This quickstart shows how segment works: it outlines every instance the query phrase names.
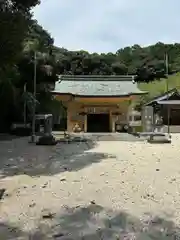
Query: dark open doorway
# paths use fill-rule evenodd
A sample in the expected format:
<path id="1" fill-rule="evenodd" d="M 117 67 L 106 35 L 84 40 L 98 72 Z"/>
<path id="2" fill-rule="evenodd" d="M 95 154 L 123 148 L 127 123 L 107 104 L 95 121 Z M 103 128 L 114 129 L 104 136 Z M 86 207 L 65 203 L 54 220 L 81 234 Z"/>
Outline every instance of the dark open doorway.
<path id="1" fill-rule="evenodd" d="M 110 132 L 110 123 L 109 114 L 88 114 L 87 117 L 87 132 Z"/>

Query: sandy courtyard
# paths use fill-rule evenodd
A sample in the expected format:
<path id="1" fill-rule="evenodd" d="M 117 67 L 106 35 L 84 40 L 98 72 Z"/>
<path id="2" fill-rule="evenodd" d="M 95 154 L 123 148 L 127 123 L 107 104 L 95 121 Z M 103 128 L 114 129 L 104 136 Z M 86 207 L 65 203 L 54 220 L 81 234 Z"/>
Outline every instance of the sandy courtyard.
<path id="1" fill-rule="evenodd" d="M 128 240 L 132 239 L 143 240 L 157 239 L 170 240 L 180 239 L 180 188 L 180 135 L 173 135 L 172 144 L 156 145 L 150 145 L 145 142 L 111 141 L 104 141 L 84 143 L 59 144 L 54 147 L 44 147 L 27 145 L 27 139 L 4 140 L 0 142 L 0 188 L 5 188 L 6 192 L 0 203 L 0 239 L 30 239 L 35 240 L 62 239 L 121 239 Z"/>

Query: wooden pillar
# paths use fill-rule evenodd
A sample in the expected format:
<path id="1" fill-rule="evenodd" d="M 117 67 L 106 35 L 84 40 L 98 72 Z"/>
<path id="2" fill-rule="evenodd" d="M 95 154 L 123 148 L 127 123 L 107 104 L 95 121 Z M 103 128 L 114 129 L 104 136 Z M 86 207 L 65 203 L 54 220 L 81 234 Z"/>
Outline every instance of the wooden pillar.
<path id="1" fill-rule="evenodd" d="M 71 130 L 71 123 L 70 125 L 71 121 L 71 116 L 70 112 L 70 108 L 68 105 L 67 110 L 67 131 L 70 132 Z"/>
<path id="2" fill-rule="evenodd" d="M 112 121 L 112 132 L 116 132 L 115 125 L 115 120 L 113 116 Z"/>
<path id="3" fill-rule="evenodd" d="M 85 115 L 84 118 L 84 132 L 87 132 L 87 115 Z"/>
<path id="4" fill-rule="evenodd" d="M 111 116 L 111 130 L 112 132 L 116 132 L 115 125 L 116 120 L 115 116 L 112 115 L 112 112 L 110 116 Z"/>
<path id="5" fill-rule="evenodd" d="M 129 116 L 133 109 L 132 103 L 132 99 L 130 99 L 128 103 L 128 105 L 126 117 L 127 122 L 129 125 Z"/>
<path id="6" fill-rule="evenodd" d="M 109 118 L 110 128 L 110 132 L 113 132 L 114 129 L 113 120 L 112 110 L 110 108 L 109 114 Z"/>

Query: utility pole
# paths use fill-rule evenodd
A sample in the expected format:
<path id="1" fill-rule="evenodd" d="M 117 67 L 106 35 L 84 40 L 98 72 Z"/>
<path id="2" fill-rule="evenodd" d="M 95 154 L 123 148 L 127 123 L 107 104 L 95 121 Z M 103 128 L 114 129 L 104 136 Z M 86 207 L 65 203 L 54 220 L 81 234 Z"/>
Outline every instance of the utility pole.
<path id="1" fill-rule="evenodd" d="M 35 116 L 36 112 L 36 88 L 37 72 L 37 58 L 36 49 L 34 52 L 34 72 L 33 87 L 33 103 L 32 118 L 32 131 L 31 142 L 34 143 L 36 142 L 36 131 L 35 133 L 36 128 L 35 130 L 36 124 L 36 114 Z"/>
<path id="2" fill-rule="evenodd" d="M 166 74 L 166 89 L 167 93 L 169 90 L 169 84 L 168 80 L 169 72 L 169 62 L 168 55 L 166 52 L 165 56 L 165 60 Z M 167 113 L 168 127 L 168 134 L 170 137 L 170 108 L 168 103 L 167 106 Z"/>
<path id="3" fill-rule="evenodd" d="M 165 57 L 165 62 L 166 76 L 166 90 L 169 91 L 168 77 L 169 73 L 169 64 L 168 59 L 168 55 L 166 52 Z"/>
<path id="4" fill-rule="evenodd" d="M 27 122 L 27 118 L 26 115 L 27 117 L 26 109 L 27 111 L 27 106 L 26 99 L 25 97 L 24 104 L 24 125 L 26 126 Z M 27 91 L 26 86 L 26 82 L 24 85 L 24 94 L 26 94 L 26 89 Z"/>

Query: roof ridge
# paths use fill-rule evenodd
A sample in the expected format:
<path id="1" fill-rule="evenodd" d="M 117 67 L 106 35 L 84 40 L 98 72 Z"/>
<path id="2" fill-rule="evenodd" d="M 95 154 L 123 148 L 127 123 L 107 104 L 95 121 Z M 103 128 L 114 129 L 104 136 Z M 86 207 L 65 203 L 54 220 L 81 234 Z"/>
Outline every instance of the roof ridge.
<path id="1" fill-rule="evenodd" d="M 87 78 L 89 81 L 114 81 L 112 80 L 117 81 L 133 81 L 135 77 L 134 75 L 59 75 L 59 79 L 64 81 L 79 81 L 86 80 L 87 82 Z"/>
<path id="2" fill-rule="evenodd" d="M 179 93 L 177 88 L 176 87 L 171 89 L 170 89 L 166 92 L 164 92 L 164 93 L 157 96 L 153 98 L 149 101 L 146 103 L 145 102 L 145 106 L 152 104 L 154 102 L 158 101 L 158 99 L 162 99 L 162 98 L 167 96 L 172 93 L 172 95 L 171 96 L 176 93 L 179 95 L 180 95 L 180 93 Z"/>

